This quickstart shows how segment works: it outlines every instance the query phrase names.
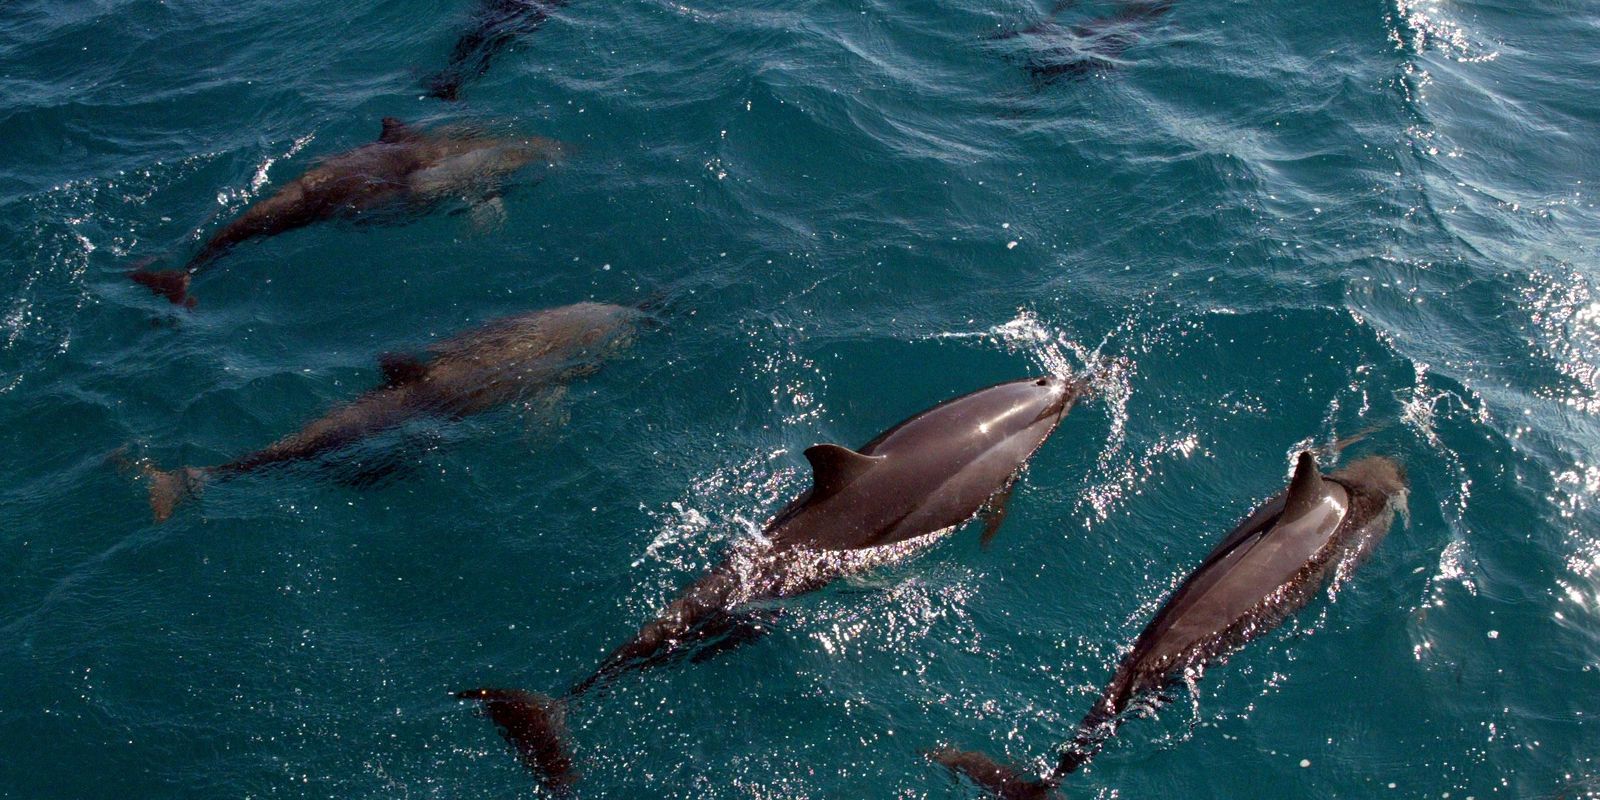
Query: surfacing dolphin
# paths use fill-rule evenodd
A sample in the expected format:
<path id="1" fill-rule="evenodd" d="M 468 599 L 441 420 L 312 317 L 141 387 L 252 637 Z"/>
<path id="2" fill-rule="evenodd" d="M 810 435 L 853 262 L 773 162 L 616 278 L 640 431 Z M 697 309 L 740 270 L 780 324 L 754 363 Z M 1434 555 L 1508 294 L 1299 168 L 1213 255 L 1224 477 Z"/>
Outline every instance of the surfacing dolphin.
<path id="1" fill-rule="evenodd" d="M 384 383 L 267 447 L 220 465 L 166 470 L 145 468 L 151 509 L 157 523 L 168 519 L 179 502 L 196 494 L 210 480 L 227 478 L 289 463 L 320 459 L 366 439 L 396 429 L 414 419 L 426 417 L 459 418 L 530 397 L 597 370 L 601 361 L 627 346 L 646 314 L 638 308 L 596 303 L 582 303 L 502 318 L 427 347 L 432 357 L 424 361 L 413 355 L 385 354 L 380 360 Z"/>
<path id="2" fill-rule="evenodd" d="M 457 101 L 461 86 L 468 80 L 482 76 L 488 69 L 493 56 L 513 43 L 517 38 L 532 33 L 542 26 L 553 10 L 566 4 L 564 0 L 481 0 L 474 17 L 473 27 L 459 38 L 454 47 L 446 67 L 425 82 L 430 96 L 447 101 Z"/>
<path id="3" fill-rule="evenodd" d="M 1310 452 L 1300 453 L 1291 486 L 1252 512 L 1189 575 L 1141 633 L 1092 710 L 1086 716 L 1052 772 L 1036 780 L 981 753 L 942 748 L 930 752 L 928 756 L 1004 800 L 1031 800 L 1053 797 L 1063 779 L 1093 758 L 1121 724 L 1120 716 L 1137 697 L 1158 694 L 1182 677 L 1280 625 L 1287 617 L 1307 604 L 1325 583 L 1346 579 L 1388 532 L 1396 506 L 1403 505 L 1407 486 L 1402 470 L 1394 461 L 1374 455 L 1324 477 Z"/>
<path id="4" fill-rule="evenodd" d="M 759 542 L 736 548 L 729 558 L 702 577 L 567 693 L 570 700 L 626 672 L 659 665 L 700 647 L 696 661 L 767 632 L 751 605 L 813 591 L 837 579 L 906 557 L 988 508 L 985 542 L 995 533 L 1018 472 L 1053 431 L 1086 387 L 1082 382 L 1055 377 L 1040 377 L 999 384 L 946 402 L 902 422 L 855 451 L 836 444 L 819 444 L 804 451 L 813 471 L 813 486 L 768 521 Z M 561 732 L 566 702 L 519 690 L 484 688 L 455 693 L 458 698 L 477 700 L 522 761 L 548 789 L 563 792 L 576 778 Z"/>
<path id="5" fill-rule="evenodd" d="M 480 202 L 497 198 L 505 178 L 531 164 L 552 162 L 561 156 L 563 145 L 553 140 L 532 136 L 494 137 L 466 127 L 448 126 L 433 130 L 418 130 L 392 117 L 382 120 L 382 132 L 377 141 L 328 157 L 266 199 L 256 203 L 214 235 L 182 269 L 158 270 L 139 268 L 129 273 L 129 277 L 176 304 L 193 306 L 188 290 L 191 278 L 235 246 L 252 238 L 272 236 L 334 218 L 356 218 L 386 209 L 421 215 L 446 199 L 463 197 Z"/>

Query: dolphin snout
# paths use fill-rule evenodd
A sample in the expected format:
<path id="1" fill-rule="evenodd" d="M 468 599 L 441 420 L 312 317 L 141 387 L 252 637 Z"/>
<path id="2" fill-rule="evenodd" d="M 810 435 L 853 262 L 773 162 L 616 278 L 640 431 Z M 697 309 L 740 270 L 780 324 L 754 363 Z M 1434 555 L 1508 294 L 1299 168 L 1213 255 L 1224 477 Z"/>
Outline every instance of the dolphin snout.
<path id="1" fill-rule="evenodd" d="M 1042 389 L 1047 393 L 1046 398 L 1037 419 L 1062 416 L 1069 408 L 1082 391 L 1082 386 L 1080 382 L 1053 375 L 1045 375 L 1033 379 L 1033 385 Z"/>

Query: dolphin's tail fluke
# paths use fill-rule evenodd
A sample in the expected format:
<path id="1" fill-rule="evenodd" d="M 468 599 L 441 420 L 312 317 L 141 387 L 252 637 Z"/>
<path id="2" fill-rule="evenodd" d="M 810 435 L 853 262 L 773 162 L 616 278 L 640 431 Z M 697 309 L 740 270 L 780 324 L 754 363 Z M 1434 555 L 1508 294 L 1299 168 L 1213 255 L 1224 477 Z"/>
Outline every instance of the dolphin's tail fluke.
<path id="1" fill-rule="evenodd" d="M 1057 782 L 1052 779 L 1039 779 L 1026 776 L 1014 768 L 997 762 L 985 754 L 974 751 L 963 751 L 941 746 L 925 753 L 929 758 L 956 773 L 965 776 L 975 784 L 1000 800 L 1045 800 L 1049 798 L 1058 798 Z"/>
<path id="2" fill-rule="evenodd" d="M 188 270 L 182 269 L 152 270 L 145 267 L 139 267 L 129 272 L 128 277 L 135 282 L 145 286 L 158 295 L 164 297 L 174 304 L 190 308 L 195 307 L 196 300 L 187 294 L 192 273 Z"/>
<path id="3" fill-rule="evenodd" d="M 178 504 L 197 495 L 202 488 L 205 474 L 203 470 L 192 468 L 183 468 L 172 470 L 160 470 L 147 465 L 142 468 L 148 485 L 149 499 L 154 521 L 160 523 L 170 518 Z"/>
<path id="4" fill-rule="evenodd" d="M 550 697 L 515 689 L 479 688 L 453 693 L 457 699 L 479 701 L 481 713 L 494 723 L 507 743 L 515 750 L 520 761 L 549 790 L 560 797 L 566 795 L 578 777 L 565 742 L 564 703 Z"/>

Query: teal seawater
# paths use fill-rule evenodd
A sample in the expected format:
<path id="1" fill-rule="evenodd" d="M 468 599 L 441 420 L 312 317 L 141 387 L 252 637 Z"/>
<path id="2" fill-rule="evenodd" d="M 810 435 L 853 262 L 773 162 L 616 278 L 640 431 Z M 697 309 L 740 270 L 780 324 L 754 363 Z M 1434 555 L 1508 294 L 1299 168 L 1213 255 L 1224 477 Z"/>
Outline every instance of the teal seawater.
<path id="1" fill-rule="evenodd" d="M 1080 406 L 1034 460 L 989 551 L 971 525 L 913 560 L 793 601 L 777 635 L 713 661 L 627 677 L 570 716 L 584 797 L 676 798 L 974 798 L 918 752 L 942 741 L 1041 766 L 1062 743 L 1160 600 L 1235 521 L 1283 484 L 1294 451 L 1374 428 L 1346 454 L 1393 453 L 1412 477 L 1409 514 L 1353 581 L 1123 733 L 1067 790 L 1072 797 L 1600 797 L 1600 214 L 1593 195 L 1600 176 L 1600 6 L 1575 0 L 1178 0 L 1101 73 L 1039 84 L 1021 67 L 1043 44 L 999 35 L 1051 17 L 1048 1 L 570 2 L 449 104 L 423 97 L 420 80 L 443 64 L 472 4 L 357 0 L 10 0 L 0 11 L 0 797 L 511 797 L 533 790 L 499 738 L 448 690 L 487 683 L 559 691 L 806 483 L 800 450 L 820 440 L 854 445 L 941 398 L 1040 370 L 1104 369 L 1100 396 Z M 499 315 L 585 300 L 667 299 L 671 318 L 552 407 L 510 409 L 442 427 L 444 441 L 402 478 L 365 491 L 292 469 L 220 484 L 160 527 L 114 455 L 169 465 L 215 462 L 263 445 L 377 380 L 376 359 Z M 139 258 L 189 253 L 224 220 L 324 156 L 373 140 L 385 114 L 423 123 L 485 119 L 576 144 L 571 160 L 507 196 L 500 226 L 483 232 L 456 207 L 401 225 L 329 224 L 242 246 L 196 283 L 199 309 L 179 312 L 123 278 Z M 1115 12 L 1114 3 L 1090 0 L 1055 15 L 1067 26 Z"/>

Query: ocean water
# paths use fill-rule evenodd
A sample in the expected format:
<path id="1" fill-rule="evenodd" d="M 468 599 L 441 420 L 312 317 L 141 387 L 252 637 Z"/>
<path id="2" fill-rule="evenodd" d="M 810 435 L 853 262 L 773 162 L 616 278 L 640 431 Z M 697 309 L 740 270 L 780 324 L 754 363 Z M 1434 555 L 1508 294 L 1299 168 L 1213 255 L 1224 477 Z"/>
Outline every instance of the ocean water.
<path id="1" fill-rule="evenodd" d="M 1074 798 L 1600 797 L 1600 216 L 1594 193 L 1600 177 L 1600 6 L 1581 0 L 1174 0 L 1168 13 L 1095 30 L 1117 3 L 703 0 L 571 1 L 446 104 L 420 88 L 468 24 L 473 3 L 353 0 L 10 0 L 0 11 L 0 797 L 513 797 L 534 791 L 498 736 L 448 691 L 487 683 L 558 692 L 807 483 L 801 450 L 821 440 L 854 445 L 943 398 L 1039 371 L 1100 371 L 1099 387 L 1033 459 L 992 549 L 968 525 L 918 557 L 792 601 L 777 634 L 713 661 L 631 676 L 571 710 L 584 798 L 972 798 L 978 794 L 918 754 L 937 743 L 988 750 L 1035 769 L 1049 763 L 1159 602 L 1232 524 L 1284 484 L 1293 452 L 1371 430 L 1342 456 L 1392 454 L 1411 476 L 1408 514 L 1356 578 L 1123 732 L 1065 791 Z M 377 381 L 376 359 L 501 315 L 585 300 L 666 302 L 666 323 L 559 399 L 448 424 L 403 476 L 364 490 L 294 468 L 219 484 L 163 525 L 152 524 L 141 483 L 118 463 L 211 464 L 262 446 Z M 375 139 L 381 117 L 500 125 L 572 143 L 571 159 L 508 193 L 499 224 L 479 225 L 461 204 L 389 224 L 330 223 L 242 246 L 194 283 L 199 308 L 179 311 L 123 277 L 142 258 L 182 260 L 225 221 L 325 156 Z M 1026 69 L 1098 45 L 1115 65 L 1050 80 Z"/>

